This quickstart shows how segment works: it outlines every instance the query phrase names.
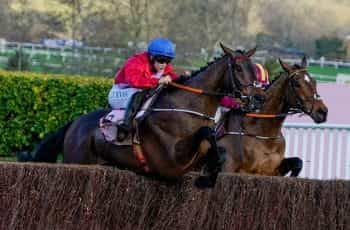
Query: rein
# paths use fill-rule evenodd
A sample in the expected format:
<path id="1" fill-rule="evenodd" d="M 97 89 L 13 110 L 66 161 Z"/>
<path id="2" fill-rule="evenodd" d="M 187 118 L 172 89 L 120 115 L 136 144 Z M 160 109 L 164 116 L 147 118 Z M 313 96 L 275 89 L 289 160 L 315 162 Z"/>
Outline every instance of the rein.
<path id="1" fill-rule="evenodd" d="M 179 89 L 189 92 L 202 95 L 211 96 L 227 96 L 235 98 L 238 95 L 229 94 L 225 93 L 221 93 L 215 92 L 205 91 L 201 89 L 188 86 L 187 86 L 173 82 L 171 82 L 168 84 Z"/>
<path id="2" fill-rule="evenodd" d="M 238 84 L 239 89 L 240 88 L 253 87 L 257 87 L 256 82 L 246 85 L 242 84 L 239 80 L 234 77 L 232 73 L 233 71 L 232 63 L 230 61 L 228 62 L 229 76 L 230 84 L 234 93 L 235 94 L 226 93 L 222 93 L 206 91 L 202 89 L 196 88 L 173 82 L 171 82 L 168 84 L 176 88 L 189 92 L 202 95 L 211 96 L 216 96 L 220 97 L 227 96 L 234 98 L 238 98 L 241 99 L 246 97 L 247 96 L 243 96 L 241 92 L 235 90 Z M 244 55 L 240 55 L 232 58 L 233 62 L 242 61 L 249 59 L 250 58 Z"/>
<path id="3" fill-rule="evenodd" d="M 246 117 L 257 118 L 267 119 L 274 118 L 281 118 L 285 117 L 289 115 L 295 115 L 293 114 L 304 113 L 299 109 L 293 109 L 291 108 L 288 113 L 274 114 L 267 114 L 251 113 L 246 113 L 245 115 Z"/>

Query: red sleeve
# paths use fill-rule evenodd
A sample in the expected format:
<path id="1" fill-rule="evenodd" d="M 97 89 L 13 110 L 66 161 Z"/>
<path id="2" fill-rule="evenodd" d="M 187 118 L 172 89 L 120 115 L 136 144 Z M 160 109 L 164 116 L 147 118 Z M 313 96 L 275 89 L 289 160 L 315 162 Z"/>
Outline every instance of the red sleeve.
<path id="1" fill-rule="evenodd" d="M 145 70 L 147 67 L 147 63 L 143 63 L 135 58 L 131 59 L 126 63 L 125 68 L 125 79 L 128 84 L 133 87 L 138 88 L 150 88 L 156 86 L 158 83 L 158 79 L 154 78 L 150 76 L 145 76 Z"/>
<path id="2" fill-rule="evenodd" d="M 178 78 L 178 76 L 175 71 L 175 70 L 171 64 L 168 64 L 166 67 L 165 71 L 165 75 L 171 75 L 169 76 L 173 79 L 171 80 L 174 80 Z"/>
<path id="3" fill-rule="evenodd" d="M 114 76 L 114 83 L 117 84 L 117 79 L 120 74 L 121 70 L 119 70 L 121 69 L 117 70 L 115 75 Z"/>

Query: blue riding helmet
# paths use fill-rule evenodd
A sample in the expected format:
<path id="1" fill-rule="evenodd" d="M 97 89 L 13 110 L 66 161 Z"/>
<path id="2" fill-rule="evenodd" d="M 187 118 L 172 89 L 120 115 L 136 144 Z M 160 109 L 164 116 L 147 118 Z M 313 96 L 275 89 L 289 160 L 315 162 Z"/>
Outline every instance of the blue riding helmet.
<path id="1" fill-rule="evenodd" d="M 148 48 L 148 53 L 153 56 L 158 56 L 156 55 L 164 56 L 168 57 L 172 59 L 175 58 L 175 47 L 173 43 L 168 39 L 164 38 L 156 38 L 149 43 Z"/>

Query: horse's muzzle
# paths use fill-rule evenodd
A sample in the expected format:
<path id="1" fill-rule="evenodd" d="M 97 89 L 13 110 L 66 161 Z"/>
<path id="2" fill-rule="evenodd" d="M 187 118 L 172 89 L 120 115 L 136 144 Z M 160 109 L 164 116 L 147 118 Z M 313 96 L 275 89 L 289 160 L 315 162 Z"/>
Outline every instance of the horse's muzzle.
<path id="1" fill-rule="evenodd" d="M 262 95 L 257 94 L 255 95 L 251 98 L 251 111 L 254 111 L 261 110 L 265 101 L 265 97 Z"/>
<path id="2" fill-rule="evenodd" d="M 316 123 L 322 123 L 326 121 L 327 119 L 328 111 L 327 107 L 323 107 L 325 108 L 320 108 L 316 110 L 317 111 L 311 113 L 311 116 Z"/>
<path id="3" fill-rule="evenodd" d="M 243 111 L 248 112 L 252 112 L 257 111 L 261 109 L 265 101 L 265 97 L 262 95 L 257 94 L 253 96 L 247 96 L 249 97 L 245 98 L 246 102 L 244 107 L 242 109 Z"/>

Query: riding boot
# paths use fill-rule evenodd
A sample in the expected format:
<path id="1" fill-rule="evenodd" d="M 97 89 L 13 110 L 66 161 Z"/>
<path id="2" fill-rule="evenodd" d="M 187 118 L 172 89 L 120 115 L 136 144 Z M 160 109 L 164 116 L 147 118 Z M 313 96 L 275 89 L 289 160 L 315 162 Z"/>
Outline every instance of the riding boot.
<path id="1" fill-rule="evenodd" d="M 122 141 L 128 136 L 132 128 L 133 120 L 133 119 L 136 115 L 144 101 L 144 98 L 146 93 L 144 92 L 139 92 L 134 94 L 131 98 L 126 110 L 123 121 L 117 125 L 118 129 L 117 140 L 121 142 Z"/>

